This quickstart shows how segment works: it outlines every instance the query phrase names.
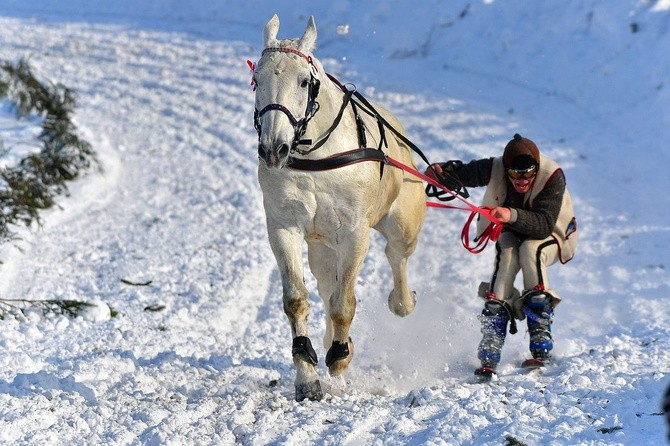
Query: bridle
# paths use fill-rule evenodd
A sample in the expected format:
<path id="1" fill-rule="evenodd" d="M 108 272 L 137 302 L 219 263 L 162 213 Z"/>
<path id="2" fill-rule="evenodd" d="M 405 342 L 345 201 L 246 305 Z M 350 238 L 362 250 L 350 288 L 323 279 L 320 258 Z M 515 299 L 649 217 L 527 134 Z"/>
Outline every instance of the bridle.
<path id="1" fill-rule="evenodd" d="M 270 111 L 275 110 L 282 112 L 287 116 L 294 130 L 294 136 L 290 150 L 291 153 L 298 151 L 298 146 L 305 143 L 309 144 L 309 142 L 302 140 L 309 122 L 314 116 L 319 109 L 319 104 L 316 100 L 319 93 L 320 85 L 320 81 L 317 76 L 319 71 L 313 61 L 312 57 L 297 50 L 292 48 L 278 47 L 270 47 L 263 50 L 261 57 L 268 52 L 277 52 L 292 53 L 297 55 L 306 60 L 309 65 L 310 71 L 310 78 L 308 88 L 308 99 L 304 116 L 303 118 L 297 119 L 288 108 L 281 104 L 275 103 L 271 103 L 259 110 L 255 107 L 254 114 L 254 126 L 258 134 L 259 140 L 261 135 L 261 124 L 260 120 L 264 114 Z"/>

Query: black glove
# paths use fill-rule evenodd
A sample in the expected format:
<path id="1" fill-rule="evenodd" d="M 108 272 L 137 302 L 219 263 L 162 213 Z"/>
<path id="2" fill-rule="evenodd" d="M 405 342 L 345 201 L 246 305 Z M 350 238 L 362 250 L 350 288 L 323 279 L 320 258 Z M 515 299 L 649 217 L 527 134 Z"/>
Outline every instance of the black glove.
<path id="1" fill-rule="evenodd" d="M 455 174 L 459 170 L 463 163 L 459 160 L 450 160 L 440 165 L 442 169 L 442 174 L 435 174 L 440 184 L 444 185 L 447 189 L 464 198 L 468 198 L 469 194 L 467 190 Z M 429 197 L 434 197 L 441 201 L 448 201 L 453 200 L 455 196 L 432 185 L 428 184 L 426 187 L 426 195 Z"/>
<path id="2" fill-rule="evenodd" d="M 452 175 L 456 174 L 463 164 L 463 162 L 459 160 L 450 160 L 440 165 L 443 171 L 443 172 Z"/>

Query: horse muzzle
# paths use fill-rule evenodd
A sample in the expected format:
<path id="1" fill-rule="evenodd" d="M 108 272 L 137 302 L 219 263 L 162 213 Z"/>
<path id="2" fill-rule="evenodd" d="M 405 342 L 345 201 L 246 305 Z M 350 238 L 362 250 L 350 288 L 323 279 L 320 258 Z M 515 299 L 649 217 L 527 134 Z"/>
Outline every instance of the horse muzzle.
<path id="1" fill-rule="evenodd" d="M 258 148 L 259 156 L 265 161 L 266 167 L 280 169 L 286 165 L 289 158 L 290 150 L 290 146 L 284 143 L 272 148 L 268 148 L 260 143 Z"/>

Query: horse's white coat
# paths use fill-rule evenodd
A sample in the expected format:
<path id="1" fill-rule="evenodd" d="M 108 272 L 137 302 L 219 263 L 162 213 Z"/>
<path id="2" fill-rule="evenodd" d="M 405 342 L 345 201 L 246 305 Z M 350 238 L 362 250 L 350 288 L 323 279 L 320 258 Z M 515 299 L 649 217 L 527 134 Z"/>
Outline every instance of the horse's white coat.
<path id="1" fill-rule="evenodd" d="M 304 157 L 296 153 L 290 154 L 286 149 L 292 145 L 295 130 L 287 115 L 280 111 L 272 110 L 262 115 L 259 142 L 269 156 L 259 161 L 258 176 L 263 194 L 269 240 L 282 278 L 284 309 L 290 322 L 293 337 L 307 336 L 308 294 L 303 278 L 302 243 L 307 242 L 309 266 L 318 283 L 318 291 L 324 302 L 328 316 L 324 347 L 329 348 L 334 341 L 348 343 L 351 352 L 348 357 L 334 362 L 329 369 L 331 375 L 338 376 L 345 372 L 353 354 L 353 346 L 349 339 L 349 329 L 355 312 L 356 302 L 354 289 L 361 265 L 368 251 L 370 227 L 377 229 L 387 239 L 386 254 L 393 272 L 394 284 L 389 296 L 389 307 L 396 315 L 405 316 L 413 310 L 416 299 L 408 287 L 406 275 L 407 258 L 414 252 L 425 215 L 425 197 L 422 182 L 387 164 L 380 179 L 380 163 L 370 161 L 322 172 L 297 171 L 286 166 L 289 156 Z M 305 86 L 310 78 L 310 63 L 298 54 L 276 51 L 265 52 L 257 64 L 254 79 L 257 85 L 255 106 L 259 111 L 268 104 L 282 104 L 297 119 L 304 117 L 308 99 L 308 90 Z M 266 25 L 263 34 L 264 48 L 286 47 L 296 49 L 310 56 L 321 85 L 318 97 L 319 109 L 307 127 L 305 137 L 316 141 L 332 124 L 342 104 L 344 92 L 327 78 L 322 65 L 312 54 L 317 36 L 315 22 L 311 17 L 301 39 L 277 40 L 279 21 L 276 15 Z M 323 146 L 306 156 L 311 159 L 322 158 L 359 147 L 353 110 L 349 106 L 337 127 Z M 296 389 L 318 382 L 318 375 L 314 366 L 299 356 L 293 356 L 296 367 Z M 391 132 L 386 131 L 387 147 L 383 149 L 386 154 L 406 164 L 414 166 L 411 150 L 397 141 Z M 375 146 L 380 137 L 376 120 L 364 114 L 368 141 Z M 396 129 L 404 132 L 400 124 L 390 113 L 374 105 Z M 308 397 L 319 399 L 319 395 L 301 395 L 298 389 L 296 398 Z"/>

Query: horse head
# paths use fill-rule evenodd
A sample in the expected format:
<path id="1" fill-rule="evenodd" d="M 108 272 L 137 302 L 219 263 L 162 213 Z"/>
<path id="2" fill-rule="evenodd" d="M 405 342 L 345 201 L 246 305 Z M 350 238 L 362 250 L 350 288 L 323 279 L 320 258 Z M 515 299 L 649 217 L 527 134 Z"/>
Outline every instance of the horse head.
<path id="1" fill-rule="evenodd" d="M 320 84 L 319 73 L 322 69 L 320 65 L 311 55 L 317 38 L 317 32 L 314 18 L 310 17 L 305 32 L 300 39 L 277 40 L 279 20 L 276 14 L 267 22 L 263 32 L 263 53 L 255 68 L 253 79 L 255 87 L 255 105 L 254 124 L 258 133 L 259 143 L 259 153 L 269 168 L 281 168 L 285 166 L 298 145 L 306 130 L 307 125 L 318 109 L 317 99 Z"/>

